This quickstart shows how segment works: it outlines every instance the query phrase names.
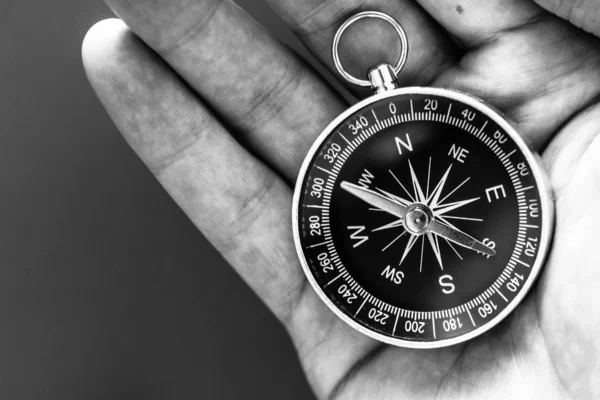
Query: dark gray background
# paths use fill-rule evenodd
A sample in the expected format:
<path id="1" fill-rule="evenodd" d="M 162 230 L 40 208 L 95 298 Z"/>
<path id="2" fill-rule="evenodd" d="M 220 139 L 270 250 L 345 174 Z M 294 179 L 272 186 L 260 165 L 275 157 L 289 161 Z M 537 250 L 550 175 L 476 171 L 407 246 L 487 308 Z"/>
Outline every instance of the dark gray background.
<path id="1" fill-rule="evenodd" d="M 0 399 L 241 399 L 303 399 L 312 398 L 291 345 L 278 322 L 195 229 L 123 141 L 92 92 L 81 68 L 80 45 L 85 33 L 94 22 L 112 15 L 100 0 L 63 0 L 55 1 L 10 1 L 3 5 L 0 38 L 1 59 L 0 136 Z M 254 15 L 289 41 L 290 37 L 259 1 L 239 1 Z"/>

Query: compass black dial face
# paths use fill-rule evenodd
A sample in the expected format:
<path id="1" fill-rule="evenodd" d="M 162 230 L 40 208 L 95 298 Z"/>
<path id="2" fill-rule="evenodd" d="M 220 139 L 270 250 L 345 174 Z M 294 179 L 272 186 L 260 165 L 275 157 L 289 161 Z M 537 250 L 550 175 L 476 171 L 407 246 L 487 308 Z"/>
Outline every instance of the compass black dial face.
<path id="1" fill-rule="evenodd" d="M 315 289 L 335 312 L 362 332 L 389 343 L 413 347 L 436 347 L 460 342 L 485 331 L 507 315 L 529 290 L 538 273 L 546 253 L 551 213 L 547 189 L 537 162 L 514 131 L 496 112 L 468 96 L 431 88 L 423 93 L 399 91 L 371 100 L 352 111 L 325 133 L 314 147 L 302 170 L 295 198 L 295 235 L 300 258 Z"/>

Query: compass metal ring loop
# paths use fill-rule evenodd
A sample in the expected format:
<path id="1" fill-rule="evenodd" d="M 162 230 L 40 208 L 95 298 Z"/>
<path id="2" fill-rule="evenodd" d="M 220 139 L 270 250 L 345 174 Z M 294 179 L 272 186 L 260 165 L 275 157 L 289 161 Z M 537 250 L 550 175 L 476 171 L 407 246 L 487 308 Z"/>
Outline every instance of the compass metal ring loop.
<path id="1" fill-rule="evenodd" d="M 401 53 L 394 69 L 396 76 L 402 70 L 407 60 L 408 52 L 408 41 L 406 33 L 398 21 L 392 17 L 384 13 L 373 11 L 368 11 L 357 14 L 345 22 L 338 30 L 334 38 L 332 52 L 334 64 L 337 70 L 343 78 L 349 82 L 359 86 L 367 87 L 371 87 L 371 81 L 364 79 L 360 79 L 353 76 L 344 68 L 341 62 L 339 52 L 339 46 L 341 38 L 346 30 L 354 23 L 360 20 L 369 18 L 380 19 L 389 23 L 396 31 L 401 41 Z"/>

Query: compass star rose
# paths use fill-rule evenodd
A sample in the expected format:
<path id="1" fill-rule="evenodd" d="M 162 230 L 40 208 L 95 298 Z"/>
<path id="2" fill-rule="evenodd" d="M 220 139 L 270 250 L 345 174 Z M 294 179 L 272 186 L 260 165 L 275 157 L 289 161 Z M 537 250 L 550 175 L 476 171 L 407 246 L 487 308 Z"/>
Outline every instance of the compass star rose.
<path id="1" fill-rule="evenodd" d="M 421 208 L 431 213 L 430 218 L 436 220 L 453 229 L 458 230 L 449 220 L 454 219 L 482 222 L 482 219 L 453 216 L 448 213 L 480 200 L 480 197 L 454 202 L 445 202 L 471 179 L 465 179 L 462 183 L 444 195 L 446 184 L 452 169 L 452 163 L 430 193 L 431 173 L 431 158 L 429 164 L 427 183 L 424 191 L 417 177 L 411 162 L 408 163 L 412 186 L 412 191 L 408 190 L 391 170 L 389 172 L 407 196 L 407 198 L 401 197 L 380 189 L 375 190 L 407 207 L 425 206 Z M 420 267 L 422 271 L 423 257 L 426 238 L 442 270 L 444 269 L 439 240 L 440 235 L 433 231 L 416 232 L 408 227 L 409 219 L 402 218 L 373 231 L 384 230 L 402 226 L 405 230 L 383 249 L 384 252 L 406 234 L 411 233 L 407 242 L 399 266 L 403 263 L 417 243 L 421 240 L 421 260 Z M 442 236 L 442 238 L 462 260 L 460 254 L 450 240 Z M 416 216 L 422 220 L 424 211 L 420 211 Z M 417 223 L 422 222 L 418 218 Z"/>

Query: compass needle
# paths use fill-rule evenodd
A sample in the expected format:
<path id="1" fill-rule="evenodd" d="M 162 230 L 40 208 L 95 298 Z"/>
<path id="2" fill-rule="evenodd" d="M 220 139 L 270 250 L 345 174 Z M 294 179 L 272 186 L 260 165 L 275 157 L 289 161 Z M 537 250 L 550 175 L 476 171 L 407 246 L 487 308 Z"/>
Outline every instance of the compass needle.
<path id="1" fill-rule="evenodd" d="M 398 88 L 395 78 L 406 60 L 408 42 L 401 26 L 387 15 L 376 12 L 364 12 L 352 17 L 342 25 L 334 39 L 334 63 L 346 79 L 364 86 L 372 86 L 377 94 L 354 105 L 329 125 L 312 146 L 300 170 L 293 201 L 293 231 L 300 262 L 310 284 L 326 305 L 345 322 L 370 337 L 389 344 L 412 348 L 438 348 L 464 342 L 489 330 L 509 314 L 532 288 L 548 252 L 553 219 L 551 195 L 536 157 L 530 151 L 519 133 L 495 109 L 468 95 L 439 88 Z M 369 81 L 351 77 L 341 65 L 337 47 L 346 28 L 362 18 L 379 18 L 393 25 L 402 43 L 400 60 L 396 66 L 376 65 L 369 71 Z"/>
<path id="2" fill-rule="evenodd" d="M 429 227 L 432 232 L 444 238 L 469 249 L 491 256 L 495 256 L 496 252 L 476 239 L 461 231 L 441 223 L 437 221 L 433 221 Z"/>
<path id="3" fill-rule="evenodd" d="M 449 240 L 444 238 L 445 242 L 448 244 L 458 257 L 462 260 L 464 260 L 463 258 L 457 250 L 452 244 Z"/>
<path id="4" fill-rule="evenodd" d="M 404 218 L 407 208 L 398 202 L 392 200 L 376 192 L 358 185 L 356 185 L 345 181 L 341 183 L 341 187 L 348 192 L 370 205 L 381 209 L 400 218 Z"/>
<path id="5" fill-rule="evenodd" d="M 435 217 L 444 224 L 454 229 L 459 230 L 459 229 L 447 220 L 445 214 L 444 216 L 438 215 Z"/>
<path id="6" fill-rule="evenodd" d="M 388 197 L 401 203 L 406 206 L 409 206 L 414 203 L 414 201 L 412 202 L 404 199 L 388 192 L 378 188 L 375 190 L 377 190 Z"/>

